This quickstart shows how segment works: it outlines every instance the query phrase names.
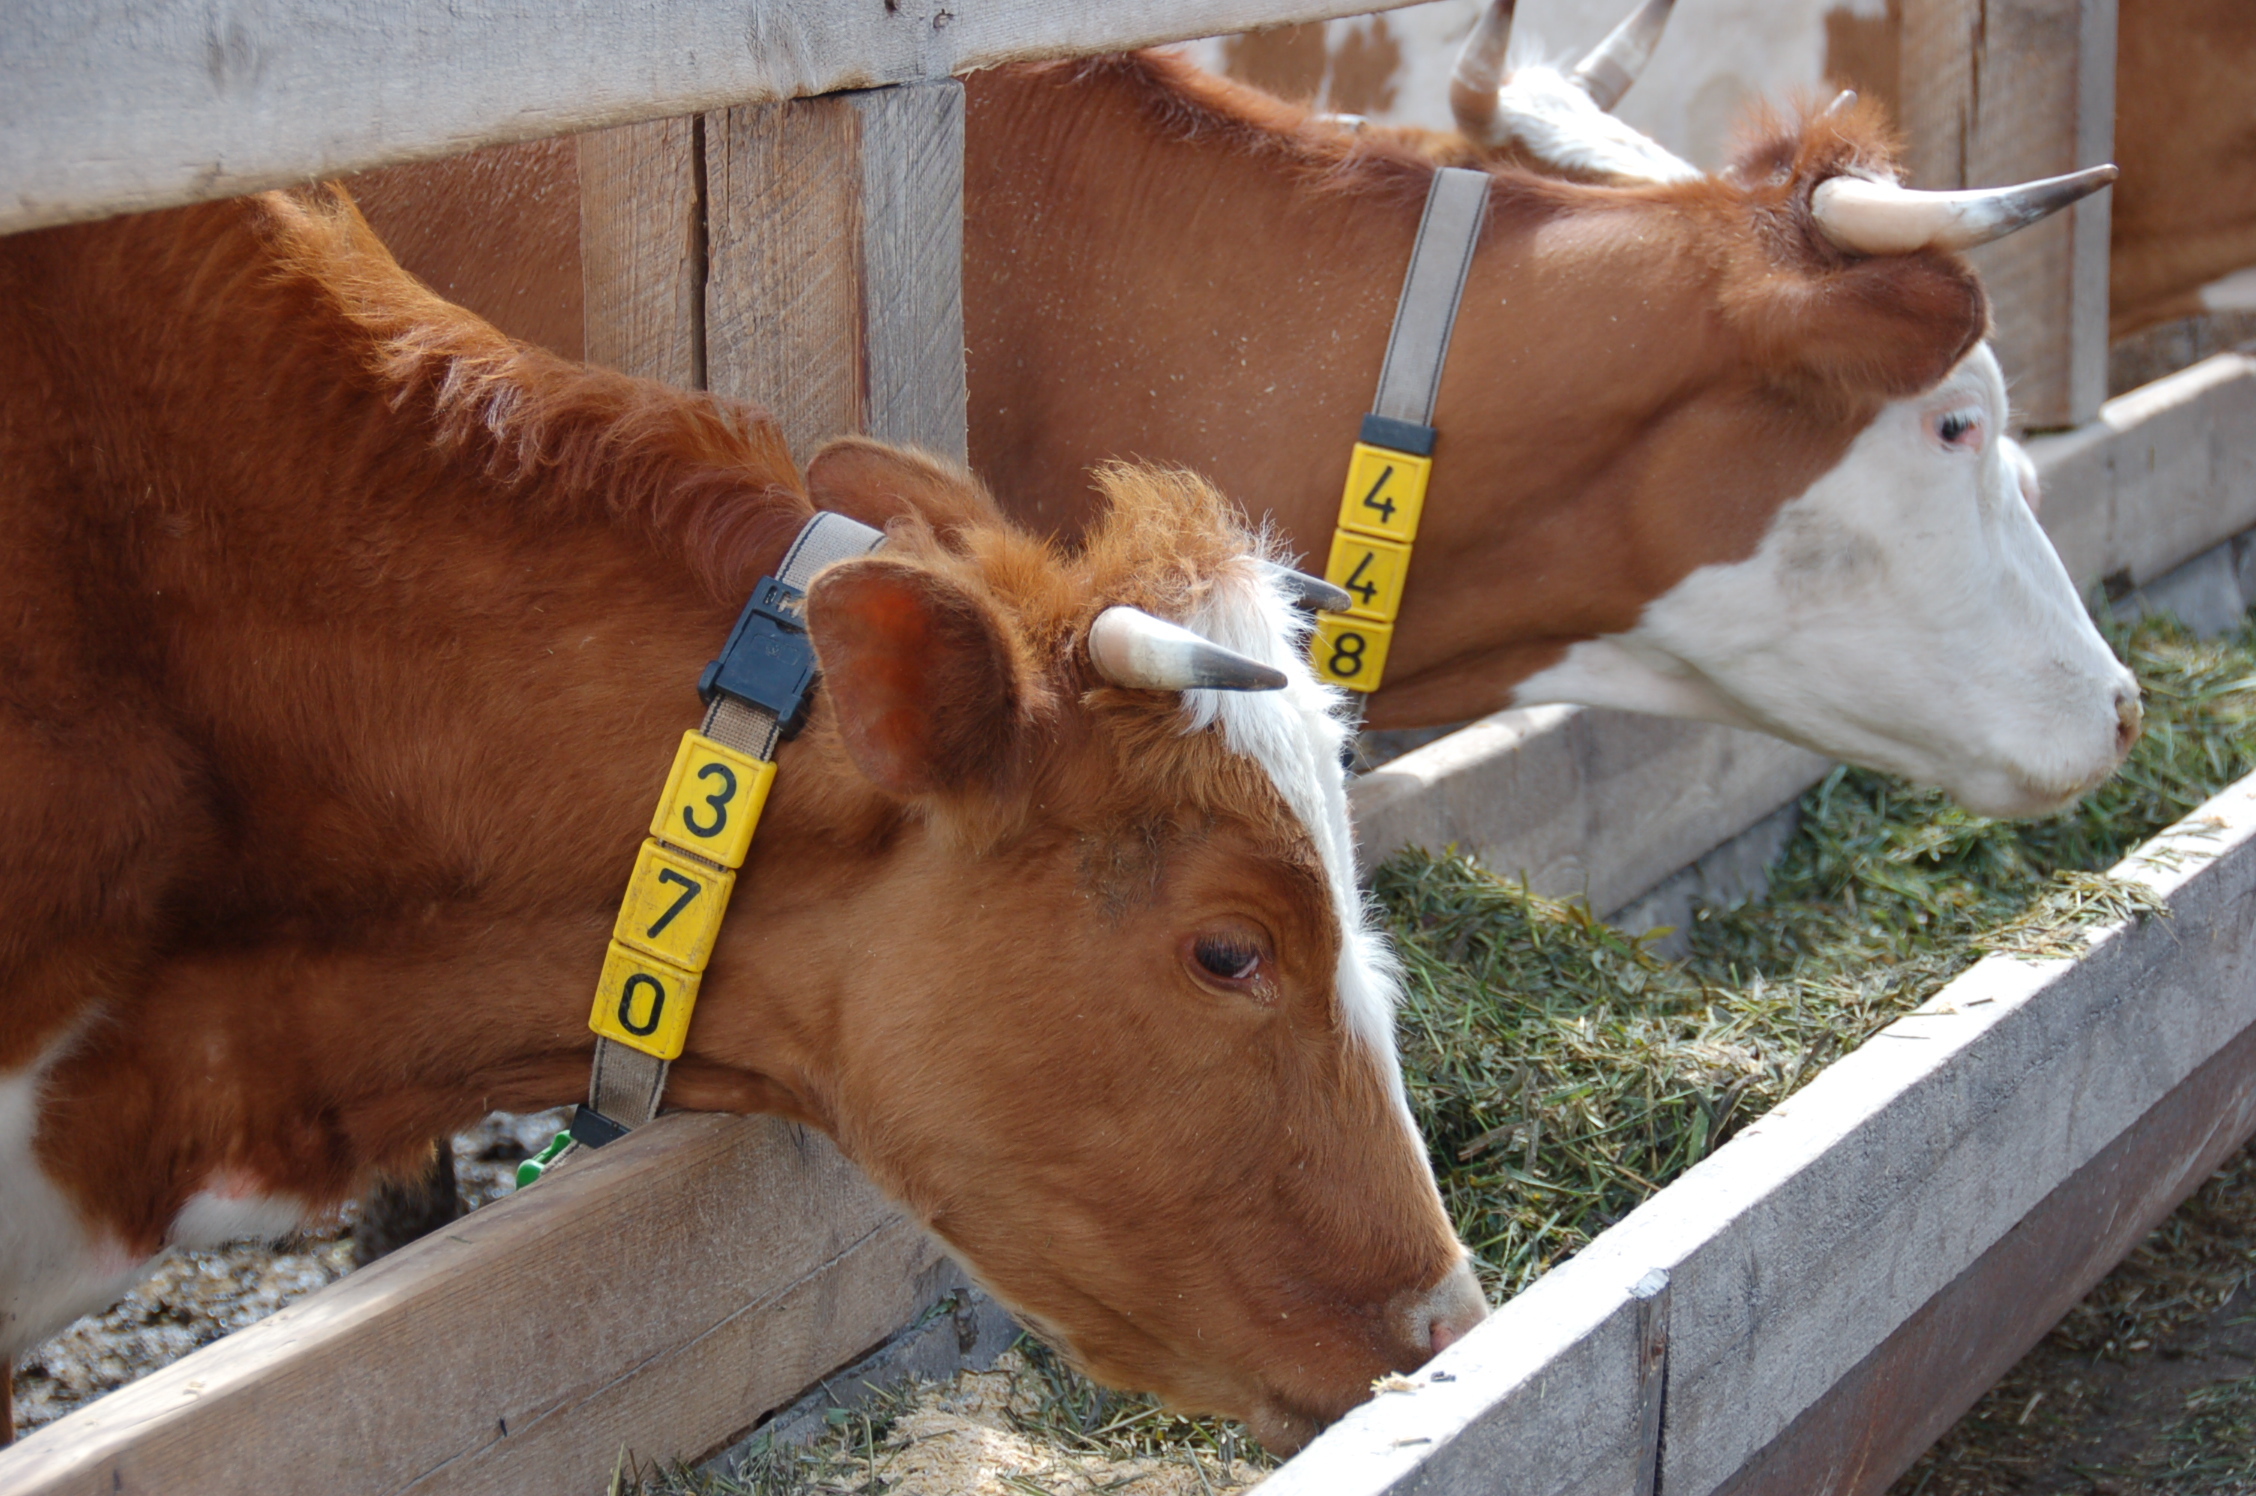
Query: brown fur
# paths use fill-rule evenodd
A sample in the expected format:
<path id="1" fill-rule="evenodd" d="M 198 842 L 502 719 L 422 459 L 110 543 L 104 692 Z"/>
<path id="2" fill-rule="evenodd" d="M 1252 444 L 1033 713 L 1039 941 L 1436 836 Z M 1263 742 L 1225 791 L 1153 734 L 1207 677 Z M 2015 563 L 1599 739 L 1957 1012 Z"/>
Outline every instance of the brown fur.
<path id="1" fill-rule="evenodd" d="M 1735 172 L 1694 184 L 1628 188 L 1566 182 L 1480 155 L 1461 136 L 1396 128 L 1347 132 L 1313 113 L 1160 53 L 983 72 L 968 81 L 965 283 L 973 462 L 1021 523 L 1073 535 L 1098 511 L 1086 469 L 1112 457 L 1169 461 L 1207 474 L 1320 568 L 1329 544 L 1348 447 L 1371 397 L 1420 208 L 1435 166 L 1486 166 L 1495 174 L 1491 216 L 1460 318 L 1437 416 L 1442 439 L 1416 565 L 1372 726 L 1457 722 L 1508 703 L 1515 684 L 1593 634 L 1616 630 L 1695 567 L 1747 555 L 1780 504 L 1833 464 L 1884 400 L 1931 385 L 1984 333 L 1987 303 L 1964 261 L 1949 255 L 1847 260 L 1812 230 L 1808 195 L 1825 176 L 1884 165 L 1894 154 L 1877 108 L 1794 124 L 1763 120 Z M 444 254 L 423 268 L 453 276 Z"/>
<path id="2" fill-rule="evenodd" d="M 12 575 L 0 642 L 0 1074 L 76 1038 L 51 1073 L 35 1151 L 105 1250 L 147 1255 L 197 1191 L 281 1195 L 326 1208 L 490 1108 L 545 1108 L 585 1089 L 588 991 L 672 745 L 698 714 L 690 683 L 811 507 L 770 424 L 745 409 L 570 364 L 512 342 L 403 277 L 343 198 L 281 195 L 14 237 L 0 246 L 0 516 Z M 1258 766 L 1182 725 L 1174 695 L 1105 688 L 1090 675 L 1081 636 L 1107 603 L 1182 608 L 1249 544 L 1217 493 L 1177 474 L 1111 472 L 1109 511 L 1072 555 L 1010 527 L 960 471 L 853 442 L 815 461 L 823 502 L 893 527 L 887 551 L 821 575 L 809 611 L 830 682 L 783 764 L 668 1097 L 683 1107 L 777 1112 L 815 1124 L 936 1228 L 1002 1296 L 1060 1335 L 1099 1374 L 1249 1417 L 1285 1445 L 1364 1396 L 1371 1376 L 1425 1359 L 1394 1313 L 1452 1270 L 1460 1253 L 1381 1067 L 1344 1030 L 1333 987 L 1341 935 L 1310 840 Z M 1261 1002 L 1214 990 L 1185 965 L 1186 942 L 1217 920 L 1265 931 L 1275 962 Z"/>

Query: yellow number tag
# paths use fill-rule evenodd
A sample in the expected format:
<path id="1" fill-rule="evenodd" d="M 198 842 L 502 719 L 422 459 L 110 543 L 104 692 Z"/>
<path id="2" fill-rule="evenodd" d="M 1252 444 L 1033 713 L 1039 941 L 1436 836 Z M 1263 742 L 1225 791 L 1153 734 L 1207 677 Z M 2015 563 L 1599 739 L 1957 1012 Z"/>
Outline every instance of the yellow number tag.
<path id="1" fill-rule="evenodd" d="M 734 881 L 733 873 L 714 871 L 649 839 L 642 844 L 614 932 L 615 940 L 692 972 L 702 972 L 708 963 Z"/>
<path id="2" fill-rule="evenodd" d="M 1394 625 L 1331 612 L 1320 612 L 1312 640 L 1312 663 L 1320 679 L 1359 692 L 1371 692 L 1379 688 Z"/>
<path id="3" fill-rule="evenodd" d="M 614 941 L 609 945 L 589 1022 L 595 1032 L 667 1061 L 682 1053 L 699 982 L 699 975 L 637 953 Z"/>
<path id="4" fill-rule="evenodd" d="M 1415 540 L 1433 460 L 1359 442 L 1354 445 L 1339 518 L 1339 527 L 1404 543 Z"/>
<path id="5" fill-rule="evenodd" d="M 1358 617 L 1391 622 L 1398 614 L 1411 547 L 1337 530 L 1325 574 L 1327 580 L 1349 592 L 1356 600 L 1350 611 Z"/>
<path id="6" fill-rule="evenodd" d="M 775 774 L 775 766 L 731 749 L 692 730 L 685 733 L 650 830 L 652 835 L 733 869 L 742 865 Z"/>

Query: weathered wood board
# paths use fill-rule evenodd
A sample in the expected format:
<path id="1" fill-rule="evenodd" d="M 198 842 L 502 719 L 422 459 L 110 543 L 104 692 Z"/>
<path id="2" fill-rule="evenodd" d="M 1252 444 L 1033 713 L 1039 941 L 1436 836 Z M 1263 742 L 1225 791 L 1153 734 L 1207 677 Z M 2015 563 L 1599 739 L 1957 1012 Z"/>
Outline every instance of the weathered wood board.
<path id="1" fill-rule="evenodd" d="M 1980 187 L 2036 179 L 2106 162 L 2113 151 L 2116 0 L 1901 0 L 1899 80 L 1910 180 L 1922 188 Z M 2032 428 L 2063 428 L 2091 418 L 2107 393 L 2109 195 L 2103 191 L 2055 218 L 1972 254 L 1992 300 L 1996 344 L 2013 390 L 2014 414 Z"/>
<path id="2" fill-rule="evenodd" d="M 1405 0 L 985 0 L 745 0 L 728 6 L 675 0 L 279 0 L 243 5 L 149 5 L 130 0 L 24 0 L 0 9 L 0 232 L 219 197 L 398 162 L 444 157 L 487 145 L 775 100 L 945 77 L 1014 60 L 1082 55 L 1380 9 Z"/>
<path id="3" fill-rule="evenodd" d="M 961 462 L 967 439 L 961 271 L 964 121 L 962 85 L 945 81 L 821 98 L 746 106 L 707 116 L 704 126 L 708 235 L 704 313 L 708 384 L 717 392 L 753 402 L 775 414 L 793 451 L 806 457 L 826 438 L 852 431 L 918 445 Z"/>
<path id="4" fill-rule="evenodd" d="M 2168 901 L 2173 914 L 2097 931 L 2078 960 L 1990 958 L 1844 1059 L 1538 1283 L 1414 1378 L 1414 1391 L 1375 1398 L 1270 1479 L 1275 1496 L 1513 1491 L 1531 1496 L 1630 1490 L 1640 1477 L 1636 1284 L 1657 1268 L 1668 1275 L 1669 1312 L 1659 1487 L 1673 1496 L 1703 1496 L 1741 1482 L 1800 1493 L 1878 1490 L 1918 1453 L 1920 1435 L 1980 1394 L 1972 1375 L 1893 1385 L 1916 1409 L 1896 1409 L 1897 1432 L 1864 1445 L 1842 1440 L 1844 1405 L 1935 1345 L 1934 1319 L 1956 1304 L 1984 1302 L 2006 1337 L 1983 1355 L 2008 1358 L 2112 1262 L 2098 1244 L 2079 1252 L 2076 1234 L 2130 1242 L 2256 1120 L 2256 777 L 2237 783 L 2115 869 Z M 2016 1264 L 2063 1276 L 2014 1277 Z"/>
<path id="5" fill-rule="evenodd" d="M 276 1314 L 0 1451 L 0 1491 L 30 1493 L 200 1492 L 268 1496 L 280 1491 L 571 1492 L 598 1490 L 623 1447 L 649 1458 L 715 1450 L 838 1364 L 882 1340 L 926 1304 L 953 1267 L 929 1238 L 902 1219 L 821 1136 L 779 1121 L 681 1114 L 660 1121 Z"/>

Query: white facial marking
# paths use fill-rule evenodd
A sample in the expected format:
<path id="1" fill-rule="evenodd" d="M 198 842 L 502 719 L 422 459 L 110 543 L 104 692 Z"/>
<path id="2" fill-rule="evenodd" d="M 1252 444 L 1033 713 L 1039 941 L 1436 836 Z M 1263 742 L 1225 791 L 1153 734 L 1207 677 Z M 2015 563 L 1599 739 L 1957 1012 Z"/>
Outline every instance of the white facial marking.
<path id="1" fill-rule="evenodd" d="M 2026 816 L 2054 809 L 2102 780 L 2119 760 L 2120 715 L 2138 688 L 2101 639 L 2025 495 L 2035 490 L 2033 466 L 2004 430 L 2004 384 L 1988 346 L 1979 347 L 1934 391 L 1887 406 L 1833 469 L 1780 509 L 1754 555 L 1742 562 L 1701 568 L 1647 606 L 1634 630 L 1575 645 L 1560 663 L 1520 684 L 1514 703 L 1574 702 L 1753 726 L 1834 756 L 1942 786 L 1973 811 Z"/>
<path id="2" fill-rule="evenodd" d="M 40 1168 L 34 1151 L 43 1078 L 70 1045 L 68 1040 L 54 1045 L 28 1068 L 0 1078 L 0 1365 L 11 1361 L 86 1313 L 104 1308 L 131 1287 L 148 1266 L 116 1243 L 99 1238 L 84 1225 L 72 1204 Z"/>
<path id="3" fill-rule="evenodd" d="M 1338 711 L 1343 694 L 1318 680 L 1306 659 L 1311 619 L 1289 599 L 1282 585 L 1248 563 L 1214 580 L 1207 595 L 1186 626 L 1210 640 L 1285 672 L 1289 682 L 1283 690 L 1262 692 L 1183 691 L 1189 731 L 1220 721 L 1229 746 L 1260 763 L 1313 840 L 1325 867 L 1343 939 L 1336 985 L 1347 1027 L 1378 1057 L 1391 1078 L 1405 1120 L 1409 1119 L 1394 1039 L 1394 1007 L 1398 991 L 1397 966 L 1383 935 L 1376 928 L 1357 882 L 1353 830 L 1348 811 L 1342 755 L 1349 729 Z"/>
<path id="4" fill-rule="evenodd" d="M 1704 174 L 1651 139 L 1601 109 L 1557 67 L 1533 63 L 1513 69 L 1498 93 L 1498 111 L 1489 143 L 1497 145 L 1514 140 L 1532 156 L 1561 170 L 1641 181 L 1670 182 L 1700 179 Z"/>

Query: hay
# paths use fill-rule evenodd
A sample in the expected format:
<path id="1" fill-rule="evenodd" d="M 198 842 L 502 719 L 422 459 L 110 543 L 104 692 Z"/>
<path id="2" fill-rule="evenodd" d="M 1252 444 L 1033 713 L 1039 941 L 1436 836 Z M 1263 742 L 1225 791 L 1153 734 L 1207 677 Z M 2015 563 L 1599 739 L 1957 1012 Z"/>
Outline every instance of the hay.
<path id="1" fill-rule="evenodd" d="M 1039 1343 L 1027 1340 L 1001 1357 L 991 1371 L 965 1373 L 945 1383 L 919 1385 L 858 1411 L 832 1410 L 828 1434 L 801 1447 L 756 1446 L 731 1475 L 675 1467 L 639 1470 L 626 1460 L 612 1482 L 613 1496 L 974 1496 L 1077 1496 L 1081 1493 L 1114 1493 L 1118 1496 L 1214 1496 L 1256 1483 L 1274 1463 L 1226 1424 L 1169 1415 L 1150 1398 L 1107 1392 L 1075 1374 Z"/>
<path id="2" fill-rule="evenodd" d="M 2066 813 L 2029 823 L 1991 821 L 1881 775 L 1839 768 L 1801 800 L 1799 828 L 1760 899 L 1696 914 L 1688 959 L 1673 963 L 1609 926 L 1576 902 L 1541 897 L 1455 853 L 1402 852 L 1379 870 L 1373 887 L 1407 968 L 1401 1031 L 1407 1083 L 1455 1221 L 1494 1296 L 1516 1293 L 1838 1058 L 1992 950 L 2038 960 L 2078 954 L 2095 926 L 2162 913 L 2153 897 L 2104 870 L 2256 765 L 2256 637 L 2247 630 L 2204 643 L 2164 618 L 2110 633 L 2146 687 L 2148 731 L 2121 774 Z"/>

